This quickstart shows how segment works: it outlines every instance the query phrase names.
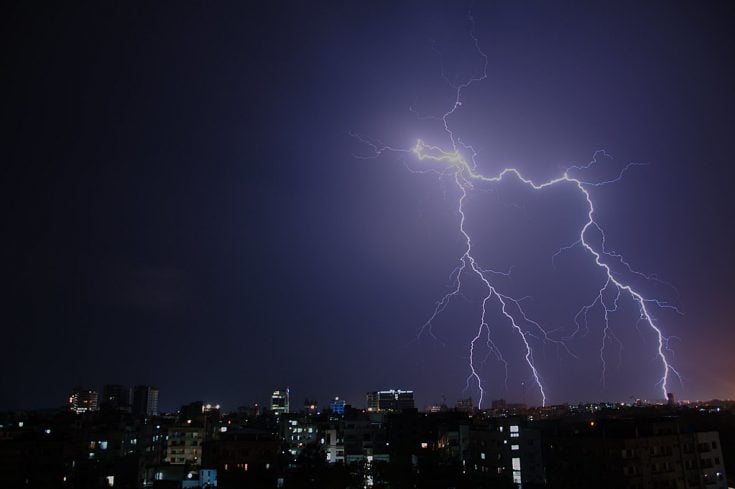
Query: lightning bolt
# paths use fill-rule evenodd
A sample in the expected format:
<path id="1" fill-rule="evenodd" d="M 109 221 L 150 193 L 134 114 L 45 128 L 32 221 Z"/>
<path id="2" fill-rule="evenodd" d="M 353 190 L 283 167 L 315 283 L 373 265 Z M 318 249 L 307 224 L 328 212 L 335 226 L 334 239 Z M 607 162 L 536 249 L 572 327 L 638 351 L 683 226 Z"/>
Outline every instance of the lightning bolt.
<path id="1" fill-rule="evenodd" d="M 668 302 L 645 297 L 613 269 L 613 263 L 622 266 L 628 273 L 669 285 L 656 277 L 635 270 L 621 254 L 607 249 L 604 229 L 595 221 L 595 208 L 591 193 L 592 189 L 620 181 L 626 172 L 642 163 L 628 163 L 611 179 L 600 181 L 585 180 L 579 175 L 599 164 L 599 157 L 612 158 L 603 151 L 596 152 L 589 164 L 569 166 L 559 177 L 538 183 L 524 176 L 516 168 L 506 168 L 494 175 L 484 175 L 478 169 L 477 150 L 457 137 L 449 120 L 463 105 L 463 92 L 471 86 L 487 78 L 488 57 L 482 49 L 475 31 L 475 21 L 471 9 L 467 16 L 471 27 L 469 34 L 478 54 L 482 59 L 481 72 L 460 84 L 454 84 L 444 72 L 442 62 L 442 76 L 454 91 L 454 99 L 450 109 L 440 116 L 420 116 L 412 107 L 408 108 L 421 119 L 432 119 L 440 121 L 451 145 L 450 151 L 419 139 L 412 148 L 395 148 L 360 134 L 349 134 L 372 149 L 372 155 L 355 157 L 366 159 L 378 158 L 386 152 L 412 155 L 415 160 L 436 163 L 442 169 L 428 168 L 416 169 L 407 164 L 408 169 L 415 173 L 433 173 L 443 176 L 450 176 L 458 190 L 457 211 L 459 218 L 459 230 L 464 242 L 464 251 L 450 277 L 452 284 L 449 291 L 436 302 L 432 313 L 420 329 L 419 336 L 425 333 L 440 341 L 433 331 L 432 326 L 437 317 L 444 311 L 454 297 L 461 296 L 464 275 L 473 275 L 481 282 L 485 292 L 481 305 L 481 313 L 475 335 L 469 343 L 469 374 L 466 381 L 466 389 L 475 384 L 479 392 L 478 408 L 482 406 L 485 395 L 484 382 L 480 374 L 483 365 L 491 354 L 504 365 L 506 388 L 508 379 L 508 363 L 492 338 L 492 329 L 487 319 L 489 309 L 493 307 L 517 335 L 523 345 L 525 362 L 541 397 L 542 405 L 546 405 L 547 393 L 535 362 L 531 339 L 554 343 L 576 358 L 566 341 L 589 332 L 588 315 L 594 309 L 601 308 L 603 322 L 602 339 L 599 351 L 602 372 L 601 381 L 604 387 L 607 365 L 607 348 L 610 343 L 616 343 L 620 349 L 622 345 L 610 325 L 610 315 L 617 311 L 622 296 L 627 296 L 638 306 L 639 318 L 636 324 L 643 323 L 652 331 L 656 339 L 655 357 L 661 365 L 662 373 L 657 385 L 666 399 L 671 377 L 682 378 L 668 359 L 670 337 L 665 336 L 651 312 L 652 307 L 679 310 Z M 500 291 L 491 279 L 492 275 L 509 275 L 511 271 L 505 272 L 481 268 L 474 254 L 472 237 L 465 227 L 466 219 L 465 204 L 468 194 L 479 184 L 499 184 L 510 177 L 515 179 L 534 191 L 543 191 L 551 187 L 567 186 L 581 195 L 586 203 L 586 220 L 574 242 L 561 248 L 552 258 L 552 262 L 562 252 L 581 246 L 597 268 L 603 272 L 604 279 L 596 295 L 573 317 L 576 328 L 571 335 L 560 339 L 553 338 L 539 323 L 528 316 L 522 305 L 523 298 L 515 298 Z M 483 342 L 488 352 L 481 360 L 477 358 L 477 346 Z M 600 242 L 599 248 L 592 244 L 595 237 Z"/>

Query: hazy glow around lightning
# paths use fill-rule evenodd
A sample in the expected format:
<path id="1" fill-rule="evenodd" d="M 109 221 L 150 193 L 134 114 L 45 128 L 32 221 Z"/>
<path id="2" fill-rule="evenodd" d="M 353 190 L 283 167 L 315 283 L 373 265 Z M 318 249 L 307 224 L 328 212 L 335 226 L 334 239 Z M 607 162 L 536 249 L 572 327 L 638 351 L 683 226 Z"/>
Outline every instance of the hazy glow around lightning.
<path id="1" fill-rule="evenodd" d="M 451 176 L 459 191 L 457 210 L 459 217 L 459 229 L 464 241 L 464 251 L 452 275 L 453 286 L 435 305 L 433 312 L 421 328 L 420 334 L 427 333 L 437 340 L 432 330 L 433 321 L 445 310 L 451 299 L 461 294 L 464 275 L 473 273 L 481 282 L 486 292 L 482 301 L 482 311 L 476 327 L 476 333 L 468 345 L 469 355 L 467 387 L 475 383 L 479 392 L 478 406 L 482 407 L 485 392 L 480 369 L 486 359 L 476 359 L 476 346 L 483 341 L 489 354 L 493 354 L 505 367 L 506 388 L 508 376 L 508 363 L 494 342 L 490 325 L 487 320 L 488 310 L 492 308 L 501 315 L 524 345 L 523 357 L 544 405 L 547 400 L 547 391 L 534 359 L 534 353 L 529 337 L 557 344 L 572 356 L 576 358 L 565 342 L 574 337 L 582 330 L 582 321 L 588 330 L 587 317 L 590 310 L 600 306 L 603 311 L 602 343 L 600 349 L 603 386 L 607 367 L 605 353 L 608 342 L 620 342 L 609 325 L 610 315 L 617 311 L 622 295 L 628 296 L 637 305 L 640 321 L 648 326 L 657 339 L 655 352 L 662 374 L 658 384 L 665 399 L 667 395 L 671 376 L 680 377 L 667 357 L 669 339 L 663 333 L 651 313 L 651 307 L 677 309 L 666 302 L 645 297 L 611 269 L 608 258 L 631 274 L 658 281 L 655 277 L 635 271 L 621 254 L 605 249 L 605 235 L 603 229 L 595 220 L 595 207 L 590 193 L 591 189 L 619 181 L 629 169 L 640 164 L 632 163 L 625 165 L 615 177 L 604 181 L 587 181 L 576 175 L 594 166 L 599 155 L 608 156 L 604 151 L 597 152 L 589 164 L 568 167 L 559 177 L 536 183 L 514 168 L 506 168 L 494 175 L 483 175 L 477 168 L 477 152 L 456 135 L 449 120 L 462 105 L 463 90 L 487 78 L 488 58 L 481 48 L 475 33 L 475 22 L 470 11 L 468 17 L 471 27 L 470 36 L 482 61 L 482 73 L 459 85 L 452 84 L 446 74 L 442 74 L 454 91 L 454 103 L 442 116 L 430 118 L 440 121 L 451 145 L 451 151 L 419 139 L 412 148 L 395 148 L 361 135 L 350 133 L 354 137 L 372 148 L 373 155 L 365 158 L 378 158 L 386 152 L 412 154 L 419 162 L 434 162 L 444 170 L 427 169 L 411 170 L 418 173 L 432 172 Z M 570 337 L 559 339 L 552 338 L 539 322 L 529 317 L 522 307 L 522 300 L 510 296 L 497 289 L 489 278 L 491 274 L 508 275 L 507 272 L 484 269 L 479 265 L 474 255 L 472 238 L 465 225 L 467 218 L 464 205 L 469 192 L 479 183 L 498 184 L 507 177 L 514 178 L 535 191 L 540 191 L 553 186 L 566 186 L 582 195 L 586 204 L 586 221 L 569 245 L 561 248 L 557 254 L 580 245 L 590 257 L 597 268 L 604 272 L 605 278 L 595 296 L 573 318 L 577 328 Z M 590 232 L 601 236 L 601 247 L 595 248 L 590 241 Z M 614 299 L 605 298 L 605 293 L 614 289 Z"/>

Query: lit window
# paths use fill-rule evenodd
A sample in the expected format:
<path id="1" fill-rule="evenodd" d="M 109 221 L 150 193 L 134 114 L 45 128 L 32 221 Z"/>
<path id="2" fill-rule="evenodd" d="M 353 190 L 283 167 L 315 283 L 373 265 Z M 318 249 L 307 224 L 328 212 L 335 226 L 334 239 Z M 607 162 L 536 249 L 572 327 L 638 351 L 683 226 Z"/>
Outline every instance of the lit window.
<path id="1" fill-rule="evenodd" d="M 520 458 L 514 457 L 512 459 L 512 469 L 515 471 L 520 471 L 521 469 L 521 463 Z"/>
<path id="2" fill-rule="evenodd" d="M 480 455 L 481 460 L 485 460 L 486 459 L 486 455 L 483 451 Z"/>
<path id="3" fill-rule="evenodd" d="M 519 432 L 519 427 L 516 425 L 511 425 L 510 427 L 510 431 L 511 433 L 515 433 Z"/>
<path id="4" fill-rule="evenodd" d="M 426 442 L 422 442 L 421 444 L 421 448 L 425 448 L 424 449 L 428 447 L 428 443 Z"/>
<path id="5" fill-rule="evenodd" d="M 511 446 L 511 450 L 519 450 L 519 445 L 515 444 Z"/>

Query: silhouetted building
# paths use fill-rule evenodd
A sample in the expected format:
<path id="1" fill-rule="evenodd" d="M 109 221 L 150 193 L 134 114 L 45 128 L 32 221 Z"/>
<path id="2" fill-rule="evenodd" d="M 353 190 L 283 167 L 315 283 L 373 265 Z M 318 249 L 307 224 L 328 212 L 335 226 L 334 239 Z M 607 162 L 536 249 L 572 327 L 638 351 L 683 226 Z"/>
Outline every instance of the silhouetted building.
<path id="1" fill-rule="evenodd" d="M 237 412 L 242 415 L 249 416 L 257 416 L 261 414 L 261 406 L 256 403 L 252 405 L 241 406 L 237 408 Z"/>
<path id="2" fill-rule="evenodd" d="M 674 418 L 659 419 L 607 419 L 584 421 L 561 420 L 546 426 L 544 434 L 544 460 L 546 468 L 547 483 L 549 488 L 577 489 L 593 487 L 603 489 L 683 488 L 690 489 L 727 489 L 723 457 L 718 432 L 695 432 Z"/>
<path id="3" fill-rule="evenodd" d="M 491 409 L 494 411 L 502 411 L 506 410 L 507 406 L 507 402 L 503 399 L 498 399 L 496 400 L 492 400 L 491 405 Z"/>
<path id="4" fill-rule="evenodd" d="M 289 451 L 294 458 L 298 456 L 304 447 L 320 440 L 320 431 L 319 426 L 312 416 L 307 413 L 284 415 L 279 418 L 281 423 L 280 432 L 282 438 L 288 446 Z"/>
<path id="5" fill-rule="evenodd" d="M 367 461 L 377 461 L 390 462 L 390 457 L 388 452 L 389 448 L 387 441 L 387 433 L 382 423 L 378 420 L 369 418 L 362 417 L 353 419 L 345 419 L 343 427 L 343 451 L 345 463 L 363 463 Z"/>
<path id="6" fill-rule="evenodd" d="M 208 441 L 204 446 L 203 453 L 202 466 L 208 469 L 215 469 L 217 474 L 218 487 L 277 487 L 275 469 L 281 456 L 281 443 L 272 433 L 263 430 L 247 429 L 242 429 L 237 431 L 224 433 L 219 439 Z"/>
<path id="7" fill-rule="evenodd" d="M 367 409 L 369 412 L 400 411 L 404 409 L 415 409 L 414 395 L 413 391 L 393 390 L 387 390 L 385 391 L 375 391 L 367 393 Z"/>
<path id="8" fill-rule="evenodd" d="M 272 395 L 271 400 L 271 411 L 278 415 L 278 414 L 289 413 L 289 395 L 290 397 L 289 387 L 284 390 L 275 390 Z"/>
<path id="9" fill-rule="evenodd" d="M 117 384 L 107 384 L 103 386 L 102 393 L 102 397 L 99 403 L 101 408 L 115 409 L 126 408 L 130 408 L 132 401 L 131 391 L 130 387 Z"/>
<path id="10" fill-rule="evenodd" d="M 518 487 L 543 487 L 544 479 L 544 469 L 542 457 L 542 448 L 539 431 L 528 427 L 522 419 L 506 418 L 496 418 L 490 421 L 467 417 L 463 417 L 440 424 L 439 430 L 434 449 L 439 456 L 439 460 L 445 462 L 452 461 L 475 478 L 482 480 L 490 487 L 496 487 L 493 483 L 505 488 L 510 482 Z"/>
<path id="11" fill-rule="evenodd" d="M 461 399 L 456 402 L 456 410 L 460 412 L 471 413 L 475 411 L 475 407 L 471 397 L 466 399 Z"/>
<path id="12" fill-rule="evenodd" d="M 203 401 L 196 401 L 182 406 L 179 411 L 179 422 L 183 424 L 202 424 L 204 418 L 203 414 L 205 409 Z"/>
<path id="13" fill-rule="evenodd" d="M 96 411 L 98 408 L 98 395 L 97 391 L 80 387 L 75 387 L 72 392 L 68 400 L 69 409 L 76 413 L 83 413 L 91 411 Z"/>
<path id="14" fill-rule="evenodd" d="M 144 385 L 134 387 L 133 392 L 133 399 L 132 401 L 133 413 L 142 416 L 156 416 L 158 413 L 158 408 L 159 392 L 157 388 Z"/>

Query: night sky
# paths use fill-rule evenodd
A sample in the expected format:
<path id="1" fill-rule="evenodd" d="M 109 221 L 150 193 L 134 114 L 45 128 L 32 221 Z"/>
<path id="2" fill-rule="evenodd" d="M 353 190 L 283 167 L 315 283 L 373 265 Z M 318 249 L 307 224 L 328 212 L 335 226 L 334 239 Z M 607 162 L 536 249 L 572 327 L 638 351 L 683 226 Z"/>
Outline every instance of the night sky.
<path id="1" fill-rule="evenodd" d="M 419 406 L 477 395 L 475 386 L 465 391 L 467 344 L 476 330 L 481 291 L 473 282 L 433 325 L 439 341 L 416 334 L 448 287 L 462 249 L 456 210 L 457 191 L 448 180 L 407 170 L 418 165 L 393 153 L 365 161 L 371 150 L 348 135 L 353 130 L 397 147 L 411 147 L 419 138 L 450 149 L 438 122 L 416 117 L 446 112 L 455 94 L 442 77 L 461 82 L 481 69 L 463 3 L 417 1 L 292 2 L 91 2 L 87 4 L 11 2 L 2 8 L 2 257 L 2 337 L 0 409 L 60 406 L 74 385 L 151 384 L 160 387 L 163 410 L 196 400 L 222 403 L 226 409 L 267 399 L 273 388 L 290 385 L 293 405 L 308 397 L 325 401 L 336 394 L 362 407 L 366 390 L 414 388 Z M 610 248 L 624 254 L 635 268 L 673 283 L 677 290 L 634 276 L 629 279 L 645 293 L 677 303 L 684 315 L 656 310 L 657 323 L 673 338 L 671 360 L 685 380 L 670 384 L 678 399 L 735 398 L 735 337 L 732 304 L 735 265 L 732 155 L 735 127 L 735 2 L 479 2 L 474 9 L 479 41 L 488 58 L 488 79 L 467 89 L 463 107 L 451 119 L 457 134 L 480 152 L 480 169 L 489 174 L 513 165 L 537 181 L 560 175 L 568 165 L 587 163 L 598 148 L 613 155 L 590 176 L 612 175 L 629 161 L 649 164 L 629 171 L 621 182 L 591 191 Z M 511 278 L 498 278 L 498 286 L 518 297 L 529 295 L 528 313 L 559 336 L 574 329 L 573 314 L 593 298 L 603 279 L 579 247 L 558 256 L 554 267 L 550 256 L 575 240 L 586 209 L 569 187 L 533 193 L 512 181 L 473 192 L 466 206 L 482 265 L 505 270 L 515 264 Z M 569 343 L 577 359 L 553 346 L 537 344 L 536 359 L 551 402 L 661 398 L 653 336 L 636 322 L 635 304 L 625 300 L 611 325 L 625 349 L 609 344 L 607 382 L 601 380 L 599 311 L 590 315 L 590 333 Z M 507 389 L 501 364 L 490 357 L 483 369 L 488 397 L 539 403 L 516 338 L 499 318 L 491 318 L 510 367 Z"/>

